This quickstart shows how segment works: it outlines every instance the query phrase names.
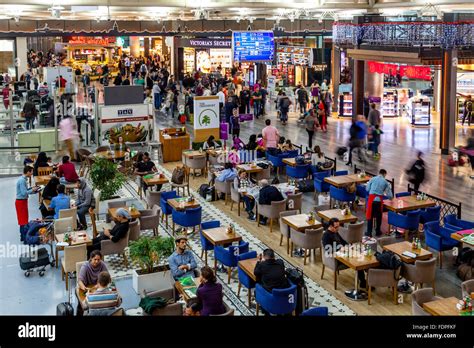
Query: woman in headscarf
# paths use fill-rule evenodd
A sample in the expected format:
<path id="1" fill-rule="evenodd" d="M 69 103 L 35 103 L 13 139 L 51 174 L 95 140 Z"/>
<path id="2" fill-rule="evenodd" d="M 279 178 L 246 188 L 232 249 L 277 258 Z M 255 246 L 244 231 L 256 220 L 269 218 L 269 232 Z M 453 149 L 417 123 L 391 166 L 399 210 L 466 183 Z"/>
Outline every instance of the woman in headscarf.
<path id="1" fill-rule="evenodd" d="M 36 162 L 34 163 L 33 174 L 34 176 L 38 176 L 38 168 L 43 167 L 47 167 L 49 166 L 48 162 L 48 158 L 46 153 L 44 152 L 40 152 L 38 155 Z"/>
<path id="2" fill-rule="evenodd" d="M 51 201 L 53 197 L 55 197 L 58 195 L 57 188 L 60 183 L 59 179 L 56 177 L 52 177 L 48 183 L 45 187 L 42 193 L 42 196 L 43 200 L 47 200 Z M 47 216 L 51 215 L 51 211 L 48 211 L 43 202 L 40 207 L 40 210 L 43 218 L 46 218 Z"/>

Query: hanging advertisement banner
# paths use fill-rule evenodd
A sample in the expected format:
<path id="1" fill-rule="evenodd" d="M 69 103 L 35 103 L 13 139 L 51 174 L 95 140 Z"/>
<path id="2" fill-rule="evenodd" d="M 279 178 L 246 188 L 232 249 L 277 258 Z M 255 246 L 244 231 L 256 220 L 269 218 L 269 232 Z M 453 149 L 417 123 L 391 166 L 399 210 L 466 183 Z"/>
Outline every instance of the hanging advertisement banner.
<path id="1" fill-rule="evenodd" d="M 110 143 L 117 143 L 121 136 L 125 142 L 136 142 L 147 141 L 147 137 L 149 133 L 149 109 L 147 104 L 128 104 L 126 105 L 120 105 L 104 106 L 100 109 L 101 119 L 100 117 L 101 127 L 101 140 Z"/>
<path id="2" fill-rule="evenodd" d="M 385 74 L 394 76 L 398 74 L 402 77 L 406 77 L 412 79 L 431 80 L 431 68 L 428 66 L 416 66 L 402 65 L 382 63 L 373 61 L 369 61 L 368 64 L 369 72 L 372 73 Z"/>
<path id="3" fill-rule="evenodd" d="M 216 96 L 208 96 L 204 97 L 194 97 L 194 133 L 195 141 L 205 141 L 211 134 L 218 140 L 220 137 L 220 111 L 219 98 Z"/>

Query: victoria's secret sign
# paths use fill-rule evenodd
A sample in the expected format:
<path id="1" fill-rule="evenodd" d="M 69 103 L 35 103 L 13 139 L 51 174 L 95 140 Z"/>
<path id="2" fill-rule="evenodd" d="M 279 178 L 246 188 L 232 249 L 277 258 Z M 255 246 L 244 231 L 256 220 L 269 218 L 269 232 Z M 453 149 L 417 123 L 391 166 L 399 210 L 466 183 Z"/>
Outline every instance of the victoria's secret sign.
<path id="1" fill-rule="evenodd" d="M 180 39 L 179 44 L 180 47 L 205 48 L 231 48 L 231 40 L 229 39 L 220 39 L 198 38 L 194 38 L 192 39 Z"/>
<path id="2" fill-rule="evenodd" d="M 375 73 L 391 75 L 396 75 L 398 74 L 402 77 L 406 77 L 412 79 L 431 80 L 431 68 L 427 66 L 415 66 L 405 65 L 389 64 L 372 61 L 368 62 L 369 73 Z"/>

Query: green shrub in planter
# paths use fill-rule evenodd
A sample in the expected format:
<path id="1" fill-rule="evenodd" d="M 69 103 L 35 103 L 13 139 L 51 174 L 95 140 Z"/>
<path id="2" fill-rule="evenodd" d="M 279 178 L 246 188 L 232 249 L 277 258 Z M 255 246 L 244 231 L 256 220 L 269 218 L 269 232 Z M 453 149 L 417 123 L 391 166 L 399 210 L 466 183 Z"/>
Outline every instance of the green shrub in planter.
<path id="1" fill-rule="evenodd" d="M 101 191 L 101 200 L 106 200 L 112 198 L 114 194 L 118 192 L 125 182 L 126 178 L 122 173 L 118 171 L 118 165 L 109 160 L 105 158 L 97 158 L 92 166 L 90 176 L 92 183 L 93 189 L 97 189 Z"/>
<path id="2" fill-rule="evenodd" d="M 139 264 L 140 268 L 139 274 L 146 274 L 161 270 L 159 267 L 163 260 L 168 258 L 174 251 L 175 247 L 174 239 L 171 237 L 166 237 L 158 235 L 160 236 L 151 237 L 143 236 L 137 240 L 130 243 L 129 251 L 131 259 Z"/>

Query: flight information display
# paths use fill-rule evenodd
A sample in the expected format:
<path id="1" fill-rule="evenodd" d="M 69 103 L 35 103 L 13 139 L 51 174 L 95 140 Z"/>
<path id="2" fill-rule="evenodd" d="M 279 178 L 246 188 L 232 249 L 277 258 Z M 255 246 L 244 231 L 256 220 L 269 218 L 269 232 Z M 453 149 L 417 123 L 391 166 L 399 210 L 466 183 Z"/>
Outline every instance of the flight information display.
<path id="1" fill-rule="evenodd" d="M 258 62 L 273 61 L 274 57 L 274 36 L 272 31 L 246 31 L 244 32 L 233 32 L 232 40 L 233 56 L 234 62 Z"/>

